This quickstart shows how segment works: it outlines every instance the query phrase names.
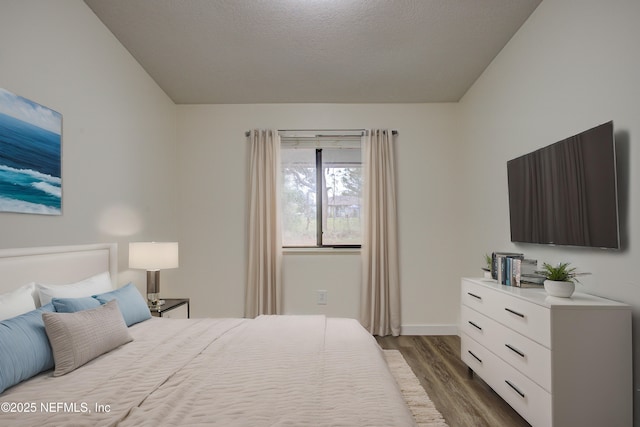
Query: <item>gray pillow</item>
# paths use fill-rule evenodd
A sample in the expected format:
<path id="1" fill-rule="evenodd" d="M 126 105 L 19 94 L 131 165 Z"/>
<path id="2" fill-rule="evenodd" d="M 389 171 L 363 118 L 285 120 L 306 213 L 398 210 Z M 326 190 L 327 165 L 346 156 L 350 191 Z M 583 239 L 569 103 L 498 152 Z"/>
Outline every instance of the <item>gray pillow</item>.
<path id="1" fill-rule="evenodd" d="M 115 299 L 97 308 L 71 313 L 50 313 L 46 312 L 42 314 L 47 335 L 52 348 L 55 365 L 54 376 L 60 376 L 70 372 L 99 356 L 133 340 L 124 321 Z"/>

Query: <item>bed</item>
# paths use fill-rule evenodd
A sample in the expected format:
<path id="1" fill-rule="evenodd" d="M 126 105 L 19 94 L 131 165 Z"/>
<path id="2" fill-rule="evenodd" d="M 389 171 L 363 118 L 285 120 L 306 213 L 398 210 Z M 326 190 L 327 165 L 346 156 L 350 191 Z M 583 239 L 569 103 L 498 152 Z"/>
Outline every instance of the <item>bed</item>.
<path id="1" fill-rule="evenodd" d="M 415 424 L 377 343 L 355 320 L 312 316 L 261 316 L 255 319 L 181 319 L 147 318 L 129 325 L 128 313 L 130 302 L 141 296 L 121 293 L 127 297 L 100 300 L 100 296 L 126 291 L 126 286 L 103 294 L 76 298 L 54 298 L 56 302 L 68 301 L 94 304 L 92 299 L 99 299 L 98 307 L 64 313 L 46 312 L 54 301 L 37 309 L 35 318 L 43 317 L 48 335 L 61 322 L 59 329 L 68 341 L 58 341 L 57 335 L 49 335 L 55 356 L 55 366 L 7 388 L 0 395 L 0 425 L 50 426 L 69 425 L 112 425 L 127 426 L 150 425 L 287 426 L 410 426 Z M 83 282 L 86 278 L 107 272 L 112 285 L 117 283 L 117 247 L 110 244 L 0 251 L 0 295 L 32 282 L 49 284 L 53 287 Z M 83 354 L 76 350 L 76 340 L 90 340 L 89 352 L 111 340 L 111 323 L 118 334 L 125 334 L 124 343 L 64 372 L 63 352 Z M 27 316 L 30 312 L 3 321 L 2 328 Z M 0 355 L 12 348 L 12 342 L 0 342 Z M 88 329 L 95 318 L 100 318 L 100 329 Z M 117 321 L 112 315 L 114 307 L 119 316 Z"/>

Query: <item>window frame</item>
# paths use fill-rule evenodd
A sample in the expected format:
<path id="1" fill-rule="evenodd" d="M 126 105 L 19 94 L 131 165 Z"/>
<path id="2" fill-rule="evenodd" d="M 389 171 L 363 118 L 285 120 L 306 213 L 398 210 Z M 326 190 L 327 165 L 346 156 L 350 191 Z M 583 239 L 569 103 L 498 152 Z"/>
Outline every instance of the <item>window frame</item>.
<path id="1" fill-rule="evenodd" d="M 316 245 L 310 246 L 295 246 L 282 244 L 282 248 L 287 251 L 299 249 L 302 250 L 325 249 L 361 249 L 363 243 L 357 244 L 325 244 L 323 240 L 323 204 L 322 183 L 324 179 L 322 155 L 323 147 L 315 146 L 315 170 L 316 186 L 315 190 L 316 222 Z M 309 144 L 314 140 L 318 141 L 319 134 L 314 139 L 310 138 Z M 362 156 L 362 147 L 360 141 L 360 155 Z M 353 139 L 355 135 L 348 135 L 348 138 Z M 285 149 L 281 140 L 281 150 Z M 336 139 L 341 138 L 331 135 L 330 137 Z M 364 166 L 361 158 L 360 163 L 360 167 Z M 281 136 L 282 140 L 287 138 Z M 363 207 L 361 202 L 360 207 Z M 362 137 L 361 134 L 357 136 Z M 310 146 L 309 149 L 314 148 Z M 362 234 L 361 239 L 362 242 Z"/>

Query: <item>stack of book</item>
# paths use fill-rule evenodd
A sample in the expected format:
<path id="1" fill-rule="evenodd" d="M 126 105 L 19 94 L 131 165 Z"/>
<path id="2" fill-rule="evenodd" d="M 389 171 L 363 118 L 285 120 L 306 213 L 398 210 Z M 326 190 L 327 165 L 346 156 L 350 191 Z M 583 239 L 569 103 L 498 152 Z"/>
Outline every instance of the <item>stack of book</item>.
<path id="1" fill-rule="evenodd" d="M 536 272 L 537 268 L 537 260 L 530 259 L 526 259 L 522 253 L 504 252 L 494 252 L 492 255 L 492 264 L 491 271 L 492 277 L 500 284 L 508 286 L 521 287 L 540 287 L 543 285 L 544 277 Z"/>

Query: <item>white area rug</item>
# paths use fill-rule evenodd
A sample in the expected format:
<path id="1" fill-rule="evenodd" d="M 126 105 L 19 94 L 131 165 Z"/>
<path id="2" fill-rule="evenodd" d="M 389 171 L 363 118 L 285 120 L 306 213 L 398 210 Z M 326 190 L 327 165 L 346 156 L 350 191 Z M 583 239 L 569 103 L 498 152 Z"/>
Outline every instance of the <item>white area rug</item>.
<path id="1" fill-rule="evenodd" d="M 385 358 L 390 369 L 400 388 L 404 398 L 413 415 L 417 425 L 421 427 L 448 427 L 444 419 L 438 410 L 437 410 L 415 375 L 401 354 L 398 350 L 383 350 Z"/>

